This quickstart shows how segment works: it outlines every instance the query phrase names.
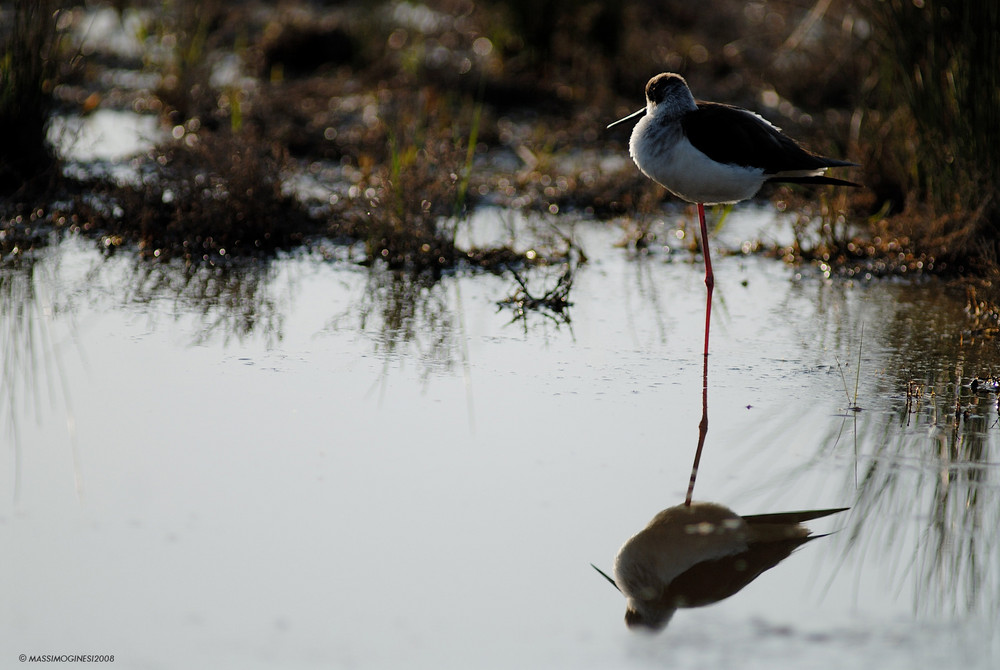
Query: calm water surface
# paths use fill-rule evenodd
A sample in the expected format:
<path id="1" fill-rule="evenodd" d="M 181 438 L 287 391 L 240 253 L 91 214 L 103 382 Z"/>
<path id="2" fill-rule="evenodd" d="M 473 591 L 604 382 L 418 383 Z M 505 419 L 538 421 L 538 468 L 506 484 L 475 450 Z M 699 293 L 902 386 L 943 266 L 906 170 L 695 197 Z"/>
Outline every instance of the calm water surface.
<path id="1" fill-rule="evenodd" d="M 349 252 L 329 247 L 223 273 L 138 263 L 126 253 L 104 259 L 85 241 L 71 239 L 0 275 L 3 392 L 0 396 L 0 541 L 5 557 L 0 586 L 0 667 L 13 667 L 18 654 L 114 654 L 116 668 L 313 668 L 608 668 L 995 668 L 1000 660 L 1000 464 L 997 396 L 971 393 L 971 378 L 998 372 L 996 345 L 965 336 L 964 299 L 936 283 L 847 283 L 757 257 L 719 255 L 709 374 L 709 427 L 694 495 L 746 514 L 841 506 L 853 509 L 809 525 L 830 535 L 807 544 L 731 598 L 703 608 L 683 610 L 656 636 L 626 630 L 623 597 L 590 568 L 611 569 L 618 547 L 662 509 L 684 501 L 702 413 L 703 268 L 684 251 L 636 257 L 618 246 L 618 226 L 560 220 L 590 258 L 575 274 L 569 323 L 538 312 L 519 322 L 496 304 L 517 289 L 512 277 L 459 273 L 434 283 L 407 281 L 342 260 Z M 770 219 L 749 207 L 733 214 L 718 243 L 731 249 Z M 495 235 L 524 224 L 516 215 L 488 210 L 477 215 L 476 234 Z M 556 269 L 527 273 L 528 287 L 542 294 L 559 276 Z M 908 403 L 908 383 L 922 385 Z"/>

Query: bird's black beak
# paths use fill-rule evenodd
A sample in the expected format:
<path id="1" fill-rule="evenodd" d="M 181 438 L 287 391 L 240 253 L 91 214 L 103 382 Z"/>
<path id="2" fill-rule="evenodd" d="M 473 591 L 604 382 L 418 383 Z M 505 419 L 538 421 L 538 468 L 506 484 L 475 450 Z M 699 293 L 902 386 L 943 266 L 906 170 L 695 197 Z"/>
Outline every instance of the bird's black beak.
<path id="1" fill-rule="evenodd" d="M 609 129 L 615 126 L 634 119 L 638 118 L 642 116 L 646 113 L 646 109 L 644 106 L 643 108 L 608 125 L 606 128 Z"/>

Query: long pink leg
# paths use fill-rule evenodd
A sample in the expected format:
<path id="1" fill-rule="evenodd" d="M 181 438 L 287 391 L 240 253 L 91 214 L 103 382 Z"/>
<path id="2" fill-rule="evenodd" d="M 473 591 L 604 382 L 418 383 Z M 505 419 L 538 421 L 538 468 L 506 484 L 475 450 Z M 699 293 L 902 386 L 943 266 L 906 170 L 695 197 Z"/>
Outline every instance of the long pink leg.
<path id="1" fill-rule="evenodd" d="M 708 243 L 708 235 L 703 202 L 697 204 L 700 223 L 701 241 L 706 269 L 705 283 L 707 288 L 704 353 L 706 357 L 709 355 L 709 336 L 711 315 L 712 297 L 714 286 L 714 274 L 712 268 Z"/>
<path id="2" fill-rule="evenodd" d="M 698 471 L 702 452 L 707 435 L 708 425 L 708 370 L 709 338 L 712 296 L 714 285 L 714 278 L 708 245 L 708 237 L 703 204 L 698 202 L 697 206 L 699 215 L 702 247 L 706 268 L 705 282 L 707 289 L 703 378 L 703 395 L 702 400 L 703 410 L 702 417 L 699 427 L 699 438 L 684 505 L 689 507 L 692 503 L 693 492 Z"/>

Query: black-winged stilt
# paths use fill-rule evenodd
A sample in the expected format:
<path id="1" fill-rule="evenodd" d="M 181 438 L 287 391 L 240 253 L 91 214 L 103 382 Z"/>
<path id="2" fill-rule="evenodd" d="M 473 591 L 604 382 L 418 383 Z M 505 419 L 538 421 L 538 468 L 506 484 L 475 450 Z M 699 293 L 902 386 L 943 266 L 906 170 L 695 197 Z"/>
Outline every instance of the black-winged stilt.
<path id="1" fill-rule="evenodd" d="M 682 76 L 674 73 L 662 73 L 650 79 L 645 87 L 646 107 L 611 124 L 608 128 L 642 116 L 632 131 L 629 145 L 630 155 L 644 174 L 684 200 L 697 204 L 703 253 L 706 267 L 707 301 L 704 354 L 708 355 L 709 330 L 714 279 L 708 246 L 704 204 L 733 203 L 753 197 L 765 182 L 783 182 L 859 186 L 851 182 L 824 176 L 826 168 L 854 166 L 858 164 L 824 157 L 811 153 L 760 116 L 743 108 L 717 103 L 696 101 Z"/>

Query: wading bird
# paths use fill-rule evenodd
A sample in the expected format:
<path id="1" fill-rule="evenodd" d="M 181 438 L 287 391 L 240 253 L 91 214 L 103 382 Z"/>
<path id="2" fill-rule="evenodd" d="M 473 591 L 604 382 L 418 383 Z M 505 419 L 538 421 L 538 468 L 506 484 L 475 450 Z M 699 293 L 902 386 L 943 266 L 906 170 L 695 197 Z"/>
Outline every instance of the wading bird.
<path id="1" fill-rule="evenodd" d="M 760 116 L 743 108 L 717 103 L 695 101 L 684 78 L 674 73 L 662 73 L 650 79 L 645 87 L 646 107 L 611 124 L 608 128 L 642 116 L 632 131 L 629 146 L 630 155 L 643 173 L 681 199 L 697 204 L 703 253 L 706 267 L 707 300 L 704 354 L 708 355 L 709 330 L 714 279 L 708 247 L 704 205 L 733 203 L 753 197 L 765 182 L 781 182 L 859 186 L 851 182 L 824 176 L 826 168 L 854 166 L 858 164 L 824 157 L 811 153 Z"/>

